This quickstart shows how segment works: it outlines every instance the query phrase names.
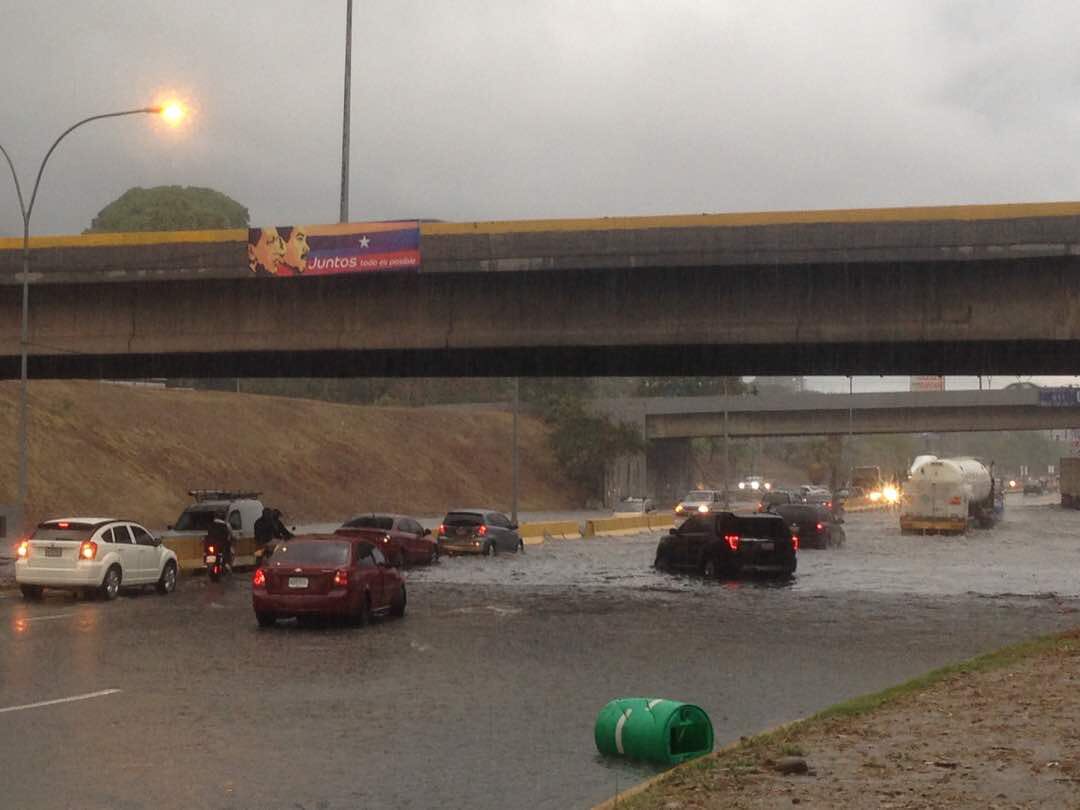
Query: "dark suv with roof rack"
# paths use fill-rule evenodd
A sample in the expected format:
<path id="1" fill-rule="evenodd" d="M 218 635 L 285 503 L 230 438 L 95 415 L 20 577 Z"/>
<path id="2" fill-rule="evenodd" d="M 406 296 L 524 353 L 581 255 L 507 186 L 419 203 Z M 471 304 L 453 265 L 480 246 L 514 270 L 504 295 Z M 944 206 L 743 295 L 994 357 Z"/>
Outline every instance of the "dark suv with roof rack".
<path id="1" fill-rule="evenodd" d="M 708 578 L 733 577 L 752 572 L 767 573 L 787 577 L 794 573 L 797 566 L 798 537 L 792 534 L 786 521 L 778 515 L 770 514 L 743 515 L 730 512 L 721 512 L 713 514 L 692 515 L 684 523 L 661 538 L 656 551 L 655 567 L 660 570 L 698 573 Z"/>

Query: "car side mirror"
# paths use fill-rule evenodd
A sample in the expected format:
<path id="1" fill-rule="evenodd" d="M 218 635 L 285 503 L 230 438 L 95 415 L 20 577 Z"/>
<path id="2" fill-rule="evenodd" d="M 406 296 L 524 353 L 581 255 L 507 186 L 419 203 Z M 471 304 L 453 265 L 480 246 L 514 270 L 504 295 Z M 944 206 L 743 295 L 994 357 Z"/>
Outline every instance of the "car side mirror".
<path id="1" fill-rule="evenodd" d="M 429 528 L 425 528 L 423 534 L 426 538 L 426 536 L 430 536 L 432 534 L 432 530 Z"/>
<path id="2" fill-rule="evenodd" d="M 519 524 L 515 522 L 511 522 L 510 525 L 511 530 L 516 530 L 519 528 Z"/>

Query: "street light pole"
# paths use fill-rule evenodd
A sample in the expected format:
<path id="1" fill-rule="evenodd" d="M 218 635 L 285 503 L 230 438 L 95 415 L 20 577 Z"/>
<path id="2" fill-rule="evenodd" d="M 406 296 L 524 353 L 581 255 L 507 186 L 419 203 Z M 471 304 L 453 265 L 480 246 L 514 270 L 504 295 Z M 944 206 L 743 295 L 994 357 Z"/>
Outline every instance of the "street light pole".
<path id="1" fill-rule="evenodd" d="M 172 117 L 182 115 L 177 106 L 168 107 L 156 106 L 95 115 L 81 120 L 70 126 L 55 139 L 39 165 L 28 203 L 24 197 L 16 169 L 8 152 L 0 145 L 0 150 L 10 170 L 15 187 L 23 224 L 22 265 L 22 289 L 20 343 L 20 395 L 18 425 L 18 483 L 16 527 L 21 531 L 25 519 L 28 487 L 28 374 L 30 231 L 31 218 L 45 168 L 51 156 L 62 140 L 75 129 L 93 121 L 142 114 L 166 114 Z"/>
<path id="2" fill-rule="evenodd" d="M 350 140 L 351 80 L 352 20 L 353 4 L 352 0 L 346 0 L 346 33 L 344 79 L 343 125 L 342 136 L 341 182 L 340 195 L 340 209 L 339 222 L 346 223 L 349 219 L 349 162 Z"/>

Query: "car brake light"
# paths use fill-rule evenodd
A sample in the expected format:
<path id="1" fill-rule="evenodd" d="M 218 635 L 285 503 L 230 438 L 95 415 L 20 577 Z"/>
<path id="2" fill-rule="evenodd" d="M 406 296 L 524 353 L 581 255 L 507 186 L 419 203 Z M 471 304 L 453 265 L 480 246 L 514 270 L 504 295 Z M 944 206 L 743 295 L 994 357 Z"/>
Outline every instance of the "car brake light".
<path id="1" fill-rule="evenodd" d="M 792 546 L 794 551 L 799 551 L 799 537 L 796 535 L 792 535 L 791 538 Z"/>
<path id="2" fill-rule="evenodd" d="M 207 550 L 209 554 L 214 554 L 215 552 L 215 548 L 213 545 L 209 545 Z"/>
<path id="3" fill-rule="evenodd" d="M 733 551 L 737 551 L 739 547 L 739 543 L 740 539 L 739 535 L 725 535 L 724 539 L 729 547 Z"/>
<path id="4" fill-rule="evenodd" d="M 334 574 L 333 583 L 335 587 L 342 587 L 347 586 L 349 573 L 346 569 L 338 569 Z"/>
<path id="5" fill-rule="evenodd" d="M 253 576 L 252 583 L 254 587 L 265 587 L 266 583 L 266 578 L 265 569 L 260 568 L 255 571 Z"/>
<path id="6" fill-rule="evenodd" d="M 96 559 L 97 544 L 89 540 L 84 540 L 80 546 L 79 555 L 82 559 L 89 560 Z"/>
<path id="7" fill-rule="evenodd" d="M 477 528 L 476 533 L 480 536 L 485 536 L 487 532 L 487 526 L 482 524 Z"/>
<path id="8" fill-rule="evenodd" d="M 825 507 L 829 509 L 831 509 L 833 505 L 834 504 L 830 501 L 826 501 L 825 503 Z"/>
<path id="9" fill-rule="evenodd" d="M 824 527 L 822 523 L 818 523 L 817 522 L 816 527 L 817 532 L 819 532 L 823 531 Z"/>
<path id="10" fill-rule="evenodd" d="M 61 521 L 57 523 L 58 528 L 65 529 L 69 528 L 70 524 L 69 522 L 65 521 Z"/>
<path id="11" fill-rule="evenodd" d="M 445 535 L 446 533 L 446 528 L 445 524 L 440 524 L 438 527 L 437 531 L 439 535 Z"/>
<path id="12" fill-rule="evenodd" d="M 962 501 L 961 496 L 954 496 L 949 501 L 950 505 L 961 505 Z"/>
<path id="13" fill-rule="evenodd" d="M 24 559 L 28 556 L 29 548 L 29 540 L 24 540 L 19 543 L 17 550 L 17 557 Z"/>

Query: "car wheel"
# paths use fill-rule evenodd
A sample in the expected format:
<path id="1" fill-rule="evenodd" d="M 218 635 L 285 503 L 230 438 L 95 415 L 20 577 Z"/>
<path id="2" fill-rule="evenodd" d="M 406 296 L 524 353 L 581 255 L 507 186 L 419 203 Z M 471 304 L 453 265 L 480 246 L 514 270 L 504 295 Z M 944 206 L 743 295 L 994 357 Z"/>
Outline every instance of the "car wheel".
<path id="1" fill-rule="evenodd" d="M 170 560 L 166 564 L 156 585 L 158 593 L 165 595 L 173 592 L 176 588 L 177 574 L 176 563 Z"/>
<path id="2" fill-rule="evenodd" d="M 259 627 L 264 628 L 271 627 L 276 624 L 276 617 L 274 614 L 270 613 L 256 611 L 255 615 L 257 620 Z"/>
<path id="3" fill-rule="evenodd" d="M 494 542 L 490 541 L 484 548 L 484 556 L 493 556 L 497 553 Z"/>
<path id="4" fill-rule="evenodd" d="M 701 567 L 702 575 L 707 579 L 719 579 L 721 572 L 719 562 L 715 556 L 707 557 Z"/>
<path id="5" fill-rule="evenodd" d="M 20 591 L 25 599 L 33 601 L 40 600 L 43 595 L 43 587 L 38 585 L 20 584 Z"/>
<path id="6" fill-rule="evenodd" d="M 429 564 L 433 564 L 439 561 L 439 552 L 437 544 L 433 544 L 430 554 L 429 560 Z"/>
<path id="7" fill-rule="evenodd" d="M 100 587 L 99 592 L 103 599 L 108 600 L 112 600 L 116 598 L 119 593 L 122 579 L 121 571 L 118 566 L 114 565 L 107 570 Z"/>
<path id="8" fill-rule="evenodd" d="M 406 587 L 402 585 L 397 599 L 392 603 L 390 612 L 393 616 L 401 618 L 405 615 L 407 600 Z"/>
<path id="9" fill-rule="evenodd" d="M 519 538 L 518 545 L 516 550 L 520 553 L 525 551 L 525 546 L 523 538 Z"/>

